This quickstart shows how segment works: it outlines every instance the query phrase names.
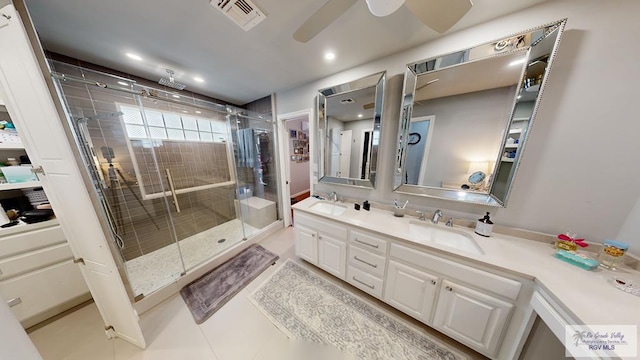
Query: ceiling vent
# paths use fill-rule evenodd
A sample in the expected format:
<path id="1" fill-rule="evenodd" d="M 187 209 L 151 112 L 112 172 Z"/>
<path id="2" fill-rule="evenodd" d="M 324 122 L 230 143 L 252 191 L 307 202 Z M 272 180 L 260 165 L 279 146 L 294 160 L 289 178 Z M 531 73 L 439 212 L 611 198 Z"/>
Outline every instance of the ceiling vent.
<path id="1" fill-rule="evenodd" d="M 250 0 L 211 0 L 210 4 L 216 8 L 244 30 L 247 31 L 251 29 L 266 18 L 265 14 Z"/>
<path id="2" fill-rule="evenodd" d="M 355 99 L 354 101 L 352 98 L 348 98 L 340 100 L 340 103 L 343 104 L 350 104 L 355 103 Z"/>

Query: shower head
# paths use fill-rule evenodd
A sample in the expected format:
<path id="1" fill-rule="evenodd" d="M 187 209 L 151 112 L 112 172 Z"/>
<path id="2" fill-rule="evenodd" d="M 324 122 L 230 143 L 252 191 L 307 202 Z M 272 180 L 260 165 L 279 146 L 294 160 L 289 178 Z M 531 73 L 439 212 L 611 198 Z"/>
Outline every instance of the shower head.
<path id="1" fill-rule="evenodd" d="M 184 90 L 186 87 L 186 85 L 178 83 L 174 81 L 174 71 L 170 69 L 166 69 L 166 71 L 169 75 L 169 79 L 163 78 L 160 79 L 158 83 L 165 86 L 175 89 L 180 90 Z"/>

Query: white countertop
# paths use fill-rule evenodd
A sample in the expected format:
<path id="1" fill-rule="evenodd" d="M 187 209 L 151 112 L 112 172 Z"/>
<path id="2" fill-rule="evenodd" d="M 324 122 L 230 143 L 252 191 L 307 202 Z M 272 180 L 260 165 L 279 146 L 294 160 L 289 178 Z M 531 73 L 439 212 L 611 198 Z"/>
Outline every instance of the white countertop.
<path id="1" fill-rule="evenodd" d="M 428 242 L 422 241 L 409 231 L 409 223 L 414 217 L 394 217 L 392 212 L 373 208 L 369 211 L 356 211 L 351 203 L 338 204 L 346 206 L 346 211 L 338 216 L 331 216 L 314 210 L 310 207 L 320 200 L 309 198 L 292 206 L 296 210 L 303 211 L 335 221 L 362 227 L 381 234 L 423 246 L 428 249 L 530 279 L 563 306 L 566 312 L 582 325 L 640 325 L 640 297 L 626 293 L 616 288 L 609 281 L 614 275 L 633 280 L 634 284 L 640 284 L 640 272 L 629 268 L 614 271 L 599 268 L 590 272 L 555 258 L 555 249 L 551 244 L 494 233 L 488 238 L 477 235 L 472 229 L 458 226 L 453 228 L 470 234 L 484 252 L 482 256 Z M 443 222 L 434 226 L 447 229 Z"/>

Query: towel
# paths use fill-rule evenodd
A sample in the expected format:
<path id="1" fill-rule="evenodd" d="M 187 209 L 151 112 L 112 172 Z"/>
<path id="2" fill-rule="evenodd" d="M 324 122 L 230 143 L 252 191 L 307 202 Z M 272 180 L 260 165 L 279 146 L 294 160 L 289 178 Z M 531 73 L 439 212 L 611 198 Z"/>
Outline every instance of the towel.
<path id="1" fill-rule="evenodd" d="M 246 167 L 253 168 L 255 164 L 256 154 L 256 149 L 254 141 L 254 133 L 253 129 L 249 128 L 250 129 L 241 129 L 237 130 L 238 146 L 238 167 Z"/>

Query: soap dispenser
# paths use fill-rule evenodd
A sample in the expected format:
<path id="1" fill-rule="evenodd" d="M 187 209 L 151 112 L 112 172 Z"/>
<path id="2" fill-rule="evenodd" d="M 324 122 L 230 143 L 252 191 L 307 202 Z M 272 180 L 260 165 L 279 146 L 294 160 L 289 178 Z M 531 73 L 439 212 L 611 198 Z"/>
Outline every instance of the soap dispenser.
<path id="1" fill-rule="evenodd" d="M 488 211 L 485 216 L 477 221 L 475 229 L 475 233 L 482 236 L 486 237 L 490 236 L 492 231 L 493 223 L 490 219 L 490 214 Z"/>

